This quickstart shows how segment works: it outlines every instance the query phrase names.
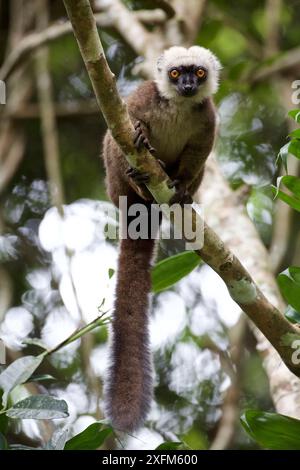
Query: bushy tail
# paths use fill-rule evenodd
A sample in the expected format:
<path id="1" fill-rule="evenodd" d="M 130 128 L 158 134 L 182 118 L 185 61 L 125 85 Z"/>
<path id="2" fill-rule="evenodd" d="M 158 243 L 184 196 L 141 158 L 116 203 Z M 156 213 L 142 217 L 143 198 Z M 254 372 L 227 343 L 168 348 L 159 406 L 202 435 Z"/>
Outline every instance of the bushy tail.
<path id="1" fill-rule="evenodd" d="M 151 239 L 142 240 L 122 239 L 119 260 L 116 299 L 112 328 L 111 363 L 106 391 L 106 408 L 107 414 L 115 428 L 124 431 L 131 432 L 138 428 L 145 418 L 150 406 L 152 397 L 152 364 L 149 346 L 148 324 L 149 294 L 151 286 L 150 270 L 155 241 Z"/>

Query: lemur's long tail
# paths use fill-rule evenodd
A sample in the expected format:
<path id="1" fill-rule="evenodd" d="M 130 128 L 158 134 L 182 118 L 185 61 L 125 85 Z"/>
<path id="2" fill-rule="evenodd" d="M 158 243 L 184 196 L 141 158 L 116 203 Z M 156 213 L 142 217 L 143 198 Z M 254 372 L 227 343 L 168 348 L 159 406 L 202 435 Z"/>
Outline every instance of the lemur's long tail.
<path id="1" fill-rule="evenodd" d="M 152 363 L 149 347 L 148 326 L 149 294 L 151 286 L 150 268 L 154 250 L 155 240 L 149 239 L 141 240 L 123 239 L 121 242 L 118 269 L 116 300 L 112 328 L 112 340 L 111 363 L 106 391 L 106 408 L 107 414 L 115 428 L 124 431 L 131 432 L 138 428 L 145 418 L 150 406 L 152 397 Z"/>

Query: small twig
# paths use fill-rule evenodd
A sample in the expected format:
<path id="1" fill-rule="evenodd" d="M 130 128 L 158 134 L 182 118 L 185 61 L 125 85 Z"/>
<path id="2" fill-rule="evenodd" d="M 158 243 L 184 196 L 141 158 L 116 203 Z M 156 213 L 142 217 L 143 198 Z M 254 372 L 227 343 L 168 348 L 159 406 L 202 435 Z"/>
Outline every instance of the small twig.
<path id="1" fill-rule="evenodd" d="M 56 346 L 53 348 L 45 352 L 45 356 L 46 356 L 50 355 L 75 341 L 80 338 L 84 335 L 90 332 L 96 328 L 102 326 L 104 326 L 110 323 L 110 319 L 108 317 L 104 319 L 105 315 L 109 312 L 104 312 L 104 313 L 85 326 L 74 331 L 71 335 Z"/>

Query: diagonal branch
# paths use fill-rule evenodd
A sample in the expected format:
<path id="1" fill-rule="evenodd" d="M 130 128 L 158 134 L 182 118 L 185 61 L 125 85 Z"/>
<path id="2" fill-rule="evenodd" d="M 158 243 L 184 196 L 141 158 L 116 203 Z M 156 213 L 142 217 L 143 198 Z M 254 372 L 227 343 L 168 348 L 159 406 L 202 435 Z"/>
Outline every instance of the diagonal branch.
<path id="1" fill-rule="evenodd" d="M 138 154 L 133 144 L 133 126 L 130 120 L 126 106 L 118 94 L 115 77 L 109 69 L 97 30 L 95 20 L 88 0 L 64 0 L 65 5 L 83 58 L 95 92 L 97 100 L 108 126 L 130 165 L 150 174 L 151 178 L 148 187 L 154 198 L 160 204 L 168 203 L 173 193 L 167 186 L 168 178 L 156 160 L 145 150 Z M 212 229 L 200 219 L 199 215 L 193 210 L 192 215 L 194 231 L 198 226 L 204 226 L 204 246 L 197 252 L 202 258 L 225 282 L 231 296 L 235 301 L 263 333 L 277 350 L 290 370 L 300 376 L 300 366 L 293 363 L 292 356 L 294 351 L 291 346 L 294 340 L 300 338 L 299 330 L 287 321 L 277 308 L 269 302 L 237 258 L 225 245 Z"/>

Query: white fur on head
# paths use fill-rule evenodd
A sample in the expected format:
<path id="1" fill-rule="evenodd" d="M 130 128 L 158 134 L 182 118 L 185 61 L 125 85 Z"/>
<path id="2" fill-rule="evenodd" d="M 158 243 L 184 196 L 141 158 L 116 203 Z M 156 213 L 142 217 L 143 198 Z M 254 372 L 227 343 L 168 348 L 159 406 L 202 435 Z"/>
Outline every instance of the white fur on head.
<path id="1" fill-rule="evenodd" d="M 202 66 L 208 70 L 207 80 L 199 87 L 198 92 L 194 97 L 188 98 L 188 102 L 200 102 L 205 98 L 215 93 L 218 89 L 219 75 L 221 64 L 215 55 L 208 49 L 198 46 L 193 46 L 187 49 L 183 47 L 174 46 L 166 50 L 159 58 L 157 62 L 157 68 L 155 76 L 155 81 L 161 95 L 167 99 L 174 99 L 182 101 L 187 99 L 180 96 L 176 90 L 175 86 L 171 83 L 168 76 L 168 72 L 170 68 L 174 67 L 194 65 L 201 67 Z"/>

